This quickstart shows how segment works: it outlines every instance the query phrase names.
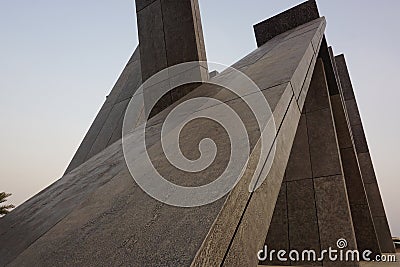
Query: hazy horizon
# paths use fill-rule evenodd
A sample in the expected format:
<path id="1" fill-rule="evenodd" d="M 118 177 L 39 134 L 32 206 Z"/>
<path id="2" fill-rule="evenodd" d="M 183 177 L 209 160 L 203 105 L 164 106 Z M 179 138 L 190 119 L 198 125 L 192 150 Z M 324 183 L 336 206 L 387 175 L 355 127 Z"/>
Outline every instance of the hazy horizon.
<path id="1" fill-rule="evenodd" d="M 70 1 L 34 0 L 0 1 L 0 30 L 1 34 L 0 51 L 0 88 L 2 95 L 0 99 L 0 122 L 3 127 L 0 136 L 0 190 L 13 193 L 8 202 L 17 206 L 61 177 L 104 101 L 123 69 L 138 43 L 134 0 L 108 1 L 104 0 Z M 397 171 L 400 129 L 397 108 L 400 95 L 397 84 L 400 60 L 397 46 L 399 42 L 397 13 L 400 8 L 400 2 L 396 0 L 368 2 L 357 0 L 349 1 L 339 0 L 335 1 L 321 0 L 317 3 L 321 14 L 327 18 L 326 37 L 336 54 L 344 53 L 347 61 L 386 211 L 393 236 L 400 236 L 400 220 L 398 204 L 399 181 Z M 199 0 L 208 61 L 230 65 L 256 48 L 252 25 L 302 2 L 297 0 L 267 1 L 263 0 L 236 1 L 219 0 Z"/>

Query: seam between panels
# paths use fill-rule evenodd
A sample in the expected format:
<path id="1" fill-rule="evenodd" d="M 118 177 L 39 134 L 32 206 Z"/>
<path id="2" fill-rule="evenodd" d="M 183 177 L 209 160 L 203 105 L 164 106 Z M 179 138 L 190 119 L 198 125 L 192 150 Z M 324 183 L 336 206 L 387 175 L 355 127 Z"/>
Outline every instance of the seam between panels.
<path id="1" fill-rule="evenodd" d="M 304 116 L 305 120 L 307 137 L 307 141 L 309 153 L 309 157 L 311 170 L 312 180 L 312 186 L 313 190 L 314 204 L 315 213 L 317 225 L 318 234 L 318 238 L 320 251 L 322 251 L 321 235 L 321 231 L 320 229 L 318 213 L 317 202 L 317 198 L 315 186 L 315 181 L 314 176 L 313 165 L 311 156 L 310 141 L 309 129 L 308 126 L 307 113 L 305 113 Z"/>
<path id="2" fill-rule="evenodd" d="M 233 243 L 236 235 L 239 229 L 250 202 L 254 193 L 255 192 L 251 192 L 244 209 L 237 224 L 233 235 L 232 236 L 230 241 L 223 258 L 221 262 L 220 266 L 223 266 Z M 288 112 L 292 101 L 295 101 L 295 98 L 293 94 L 292 97 L 288 105 L 284 115 L 284 119 L 281 122 L 278 130 L 276 135 L 274 139 L 274 143 L 276 142 L 279 134 Z M 270 154 L 272 147 L 272 145 L 269 151 L 267 157 L 267 159 Z M 262 169 L 265 167 L 266 162 L 264 162 Z M 257 184 L 257 183 L 260 178 L 259 176 L 255 184 Z M 263 172 L 261 171 L 260 175 Z"/>

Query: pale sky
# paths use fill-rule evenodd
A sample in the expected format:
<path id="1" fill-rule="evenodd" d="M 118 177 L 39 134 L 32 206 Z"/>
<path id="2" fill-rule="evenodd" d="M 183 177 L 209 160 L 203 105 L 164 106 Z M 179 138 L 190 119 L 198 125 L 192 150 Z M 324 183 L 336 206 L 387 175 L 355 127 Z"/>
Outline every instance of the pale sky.
<path id="1" fill-rule="evenodd" d="M 59 178 L 63 173 L 100 108 L 137 44 L 138 44 L 134 0 L 0 0 L 0 122 L 2 129 L 0 133 L 0 190 L 13 193 L 10 202 L 18 205 Z M 326 35 L 336 54 L 345 53 L 386 210 L 393 235 L 400 236 L 399 188 L 400 184 L 398 176 L 400 141 L 400 128 L 397 109 L 400 97 L 398 81 L 400 59 L 398 48 L 400 42 L 398 12 L 400 8 L 400 0 L 373 1 L 357 0 L 318 0 L 320 13 L 327 18 Z M 228 65 L 232 64 L 256 48 L 252 25 L 301 2 L 296 0 L 235 0 L 199 0 L 208 60 Z"/>

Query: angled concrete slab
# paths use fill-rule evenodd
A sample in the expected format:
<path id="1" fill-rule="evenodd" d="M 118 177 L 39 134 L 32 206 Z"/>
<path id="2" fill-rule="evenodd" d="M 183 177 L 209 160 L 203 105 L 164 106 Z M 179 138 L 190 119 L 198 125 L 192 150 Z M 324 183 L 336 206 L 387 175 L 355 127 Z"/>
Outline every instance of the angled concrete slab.
<path id="1" fill-rule="evenodd" d="M 197 0 L 184 0 L 180 1 L 168 0 L 156 0 L 152 1 L 144 0 L 137 0 L 136 4 L 138 31 L 140 46 L 142 76 L 142 80 L 145 81 L 158 72 L 180 63 L 196 61 L 206 61 L 206 56 L 201 23 L 200 13 Z M 152 117 L 198 86 L 197 84 L 190 86 L 182 86 L 177 88 L 163 96 L 153 108 L 151 111 L 148 107 L 154 101 L 154 97 L 150 87 L 144 89 L 145 112 Z M 208 67 L 204 64 L 200 64 L 196 70 L 203 81 L 208 79 Z"/>
<path id="2" fill-rule="evenodd" d="M 17 266 L 69 265 L 178 266 L 252 266 L 258 265 L 257 252 L 266 244 L 275 244 L 277 249 L 313 249 L 317 252 L 335 246 L 338 238 L 346 238 L 349 250 L 377 244 L 376 231 L 381 247 L 389 232 L 383 206 L 380 200 L 380 196 L 352 87 L 342 68 L 336 69 L 324 35 L 326 23 L 319 15 L 315 1 L 308 1 L 254 26 L 258 48 L 233 65 L 253 80 L 260 90 L 247 92 L 241 97 L 220 85 L 199 83 L 177 88 L 166 94 L 152 111 L 148 107 L 161 86 L 175 85 L 180 77 L 195 73 L 202 81 L 209 78 L 206 64 L 201 64 L 187 71 L 173 70 L 157 83 L 152 83 L 132 101 L 135 115 L 128 115 L 132 126 L 123 136 L 132 143 L 123 153 L 121 136 L 126 108 L 142 82 L 164 68 L 190 61 L 206 60 L 198 0 L 136 0 L 140 45 L 129 61 L 88 132 L 64 176 L 0 220 L 0 243 L 9 245 L 0 247 L 0 265 Z M 231 142 L 225 128 L 203 115 L 220 114 L 224 106 L 229 107 L 243 123 L 246 133 L 235 140 L 249 143 L 249 158 L 243 166 L 242 177 L 232 190 L 212 203 L 192 208 L 177 207 L 158 201 L 145 192 L 132 176 L 142 174 L 146 181 L 152 180 L 152 174 L 143 171 L 142 164 L 135 172 L 128 168 L 130 160 L 142 163 L 139 156 L 148 155 L 156 171 L 173 184 L 189 187 L 204 185 L 211 182 L 230 165 Z M 175 167 L 165 155 L 161 134 L 169 135 L 179 130 L 180 152 L 189 159 L 198 159 L 201 154 L 199 143 L 206 138 L 213 140 L 217 150 L 212 164 L 198 172 L 186 172 Z M 277 131 L 268 131 L 267 157 L 262 157 L 260 139 L 265 131 L 245 101 L 269 103 L 271 113 L 261 118 L 264 125 L 274 122 Z M 179 110 L 172 121 L 174 127 L 164 128 L 164 122 L 176 107 L 197 97 L 214 98 Z M 213 76 L 210 81 L 243 84 L 233 78 L 232 69 L 228 68 Z M 282 265 L 305 264 L 331 266 L 358 266 L 357 262 L 286 262 Z M 194 116 L 200 117 L 179 128 L 177 122 Z M 227 117 L 228 125 L 237 133 L 237 125 L 232 117 Z M 139 146 L 141 130 L 145 127 L 145 147 Z M 254 191 L 254 178 L 264 182 Z M 192 194 L 186 199 L 203 198 L 202 194 Z M 141 124 L 149 113 L 151 118 L 145 126 Z M 167 194 L 167 201 L 174 196 Z"/>
<path id="3" fill-rule="evenodd" d="M 350 77 L 348 71 L 344 55 L 335 56 L 335 62 L 337 67 L 337 71 L 341 86 L 343 97 L 344 107 L 348 115 L 348 123 L 352 133 L 352 139 L 354 143 L 355 153 L 356 153 L 360 171 L 362 176 L 362 181 L 364 185 L 367 198 L 375 228 L 376 233 L 382 253 L 394 253 L 395 249 L 391 237 L 390 229 L 387 221 L 385 212 L 376 177 L 364 132 L 362 123 L 354 93 Z"/>
<path id="4" fill-rule="evenodd" d="M 332 48 L 329 48 L 330 61 L 334 71 L 336 83 L 340 93 L 330 96 L 332 104 L 335 123 L 338 138 L 342 164 L 345 178 L 347 191 L 357 244 L 358 250 L 363 251 L 368 250 L 372 251 L 373 255 L 379 255 L 381 251 L 369 205 L 362 177 L 359 166 L 358 159 L 356 154 L 355 145 L 352 138 L 352 129 L 348 127 L 350 123 L 348 117 L 344 104 L 342 90 L 338 75 Z"/>
<path id="5" fill-rule="evenodd" d="M 123 117 L 126 107 L 121 109 L 121 102 L 124 101 L 127 103 L 141 84 L 140 54 L 138 46 L 128 62 L 110 93 L 107 97 L 100 110 L 78 148 L 64 174 L 66 174 L 85 162 L 90 158 L 103 150 L 114 142 L 118 140 L 122 137 L 122 123 L 118 123 L 118 118 Z"/>
<path id="6" fill-rule="evenodd" d="M 261 92 L 270 104 L 280 130 L 276 138 L 279 153 L 274 160 L 274 166 L 266 180 L 266 184 L 250 197 L 248 186 L 251 170 L 243 180 L 229 195 L 212 204 L 194 209 L 185 209 L 173 207 L 157 202 L 139 189 L 128 175 L 122 154 L 120 140 L 113 144 L 64 176 L 59 181 L 19 207 L 0 222 L 1 228 L 7 233 L 0 236 L 1 241 L 12 245 L 0 250 L 1 264 L 19 265 L 30 264 L 36 265 L 56 263 L 109 264 L 117 262 L 142 266 L 162 264 L 169 265 L 196 265 L 206 261 L 223 263 L 230 241 L 234 240 L 224 263 L 231 262 L 231 256 L 252 259 L 260 245 L 264 242 L 267 231 L 265 224 L 269 224 L 289 153 L 300 116 L 300 111 L 294 98 L 291 84 L 293 73 L 299 73 L 298 68 L 304 69 L 302 77 L 293 81 L 301 81 L 306 79 L 308 67 L 303 67 L 304 55 L 314 36 L 306 34 L 307 38 L 299 38 L 307 44 L 297 46 L 292 51 L 291 61 L 270 60 L 275 57 L 279 58 L 286 46 L 282 44 L 273 49 L 262 58 L 249 66 L 248 74 L 256 83 L 270 85 Z M 206 85 L 202 85 L 180 100 L 190 99 L 190 94 L 195 95 L 210 90 L 211 95 L 220 93 L 219 97 L 240 111 L 241 104 L 231 100 L 231 95 L 215 90 Z M 252 217 L 260 203 L 269 203 L 259 215 L 261 216 L 250 235 L 235 235 L 235 229 L 253 221 Z M 159 153 L 159 134 L 161 130 L 161 124 L 149 125 L 151 147 L 148 153 Z M 205 123 L 191 125 L 192 131 L 188 127 L 187 139 L 193 139 L 193 132 L 200 136 L 209 132 L 210 125 Z M 282 69 L 281 75 L 278 71 L 269 83 L 251 67 L 256 64 L 265 70 Z M 246 252 L 238 250 L 240 243 L 258 239 L 257 243 L 252 245 L 253 249 Z M 223 142 L 223 135 L 212 136 L 218 142 Z M 219 228 L 223 225 L 226 233 L 219 237 Z M 162 112 L 154 117 L 155 121 L 166 114 Z M 162 165 L 163 170 L 170 173 L 168 165 Z M 257 131 L 250 131 L 251 136 L 257 137 Z M 224 72 L 214 78 L 224 79 Z M 215 252 L 212 257 L 203 257 L 211 252 Z M 322 28 L 325 20 L 321 19 L 319 22 Z M 256 229 L 264 233 L 262 237 L 257 233 Z M 158 247 L 162 253 L 154 254 Z M 244 212 L 244 219 L 241 223 L 240 218 Z M 132 257 L 140 252 L 141 257 Z M 281 39 L 283 43 L 291 41 Z M 110 192 L 122 192 L 117 195 Z M 289 74 L 282 70 L 290 70 Z M 210 177 L 205 173 L 202 177 Z M 40 229 L 34 225 L 41 225 Z M 163 235 L 162 239 L 156 237 Z"/>

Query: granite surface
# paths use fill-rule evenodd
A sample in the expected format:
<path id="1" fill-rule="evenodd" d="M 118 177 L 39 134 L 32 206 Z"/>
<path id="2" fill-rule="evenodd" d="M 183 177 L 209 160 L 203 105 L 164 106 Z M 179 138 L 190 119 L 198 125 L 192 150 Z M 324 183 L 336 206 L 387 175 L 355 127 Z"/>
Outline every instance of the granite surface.
<path id="1" fill-rule="evenodd" d="M 276 137 L 277 152 L 272 169 L 262 187 L 254 193 L 249 193 L 248 186 L 252 168 L 229 195 L 209 205 L 191 209 L 174 207 L 158 202 L 146 194 L 137 186 L 127 170 L 121 149 L 121 141 L 116 142 L 101 152 L 95 155 L 22 205 L 0 221 L 0 242 L 10 246 L 0 248 L 0 264 L 13 266 L 40 265 L 111 265 L 115 264 L 149 266 L 160 265 L 175 266 L 200 265 L 206 261 L 229 265 L 235 257 L 257 264 L 254 258 L 259 247 L 264 241 L 277 197 L 297 125 L 300 117 L 300 111 L 294 96 L 293 86 L 300 86 L 307 77 L 309 66 L 304 66 L 303 61 L 311 62 L 307 53 L 313 39 L 325 25 L 324 19 L 317 19 L 315 23 L 314 35 L 306 32 L 288 39 L 283 36 L 271 50 L 254 63 L 247 66 L 242 70 L 262 88 L 261 94 L 265 97 L 270 105 L 279 130 Z M 194 95 L 214 94 L 226 103 L 231 102 L 233 108 L 243 112 L 251 130 L 252 121 L 239 99 L 235 101 L 230 94 L 207 85 L 202 85 L 155 117 L 149 123 L 149 152 L 157 155 L 161 126 L 157 121 L 162 121 L 170 109 Z M 188 132 L 182 136 L 183 141 L 209 134 L 221 145 L 226 145 L 226 138 L 218 132 L 210 131 L 212 125 L 205 121 L 198 124 L 191 124 Z M 161 169 L 168 173 L 172 173 L 172 179 L 179 180 L 180 175 L 174 172 L 169 165 L 160 164 Z M 224 166 L 222 161 L 209 170 L 209 175 Z M 256 128 L 248 132 L 252 141 L 259 133 Z M 289 42 L 298 43 L 290 52 L 285 51 Z M 213 79 L 223 79 L 227 74 L 222 72 Z M 263 69 L 269 78 L 259 74 L 258 69 Z M 248 250 L 241 251 L 242 244 L 249 244 Z M 267 203 L 260 212 L 260 203 Z M 255 223 L 254 227 L 245 227 L 250 223 Z M 221 226 L 225 234 L 221 235 Z"/>
<path id="2" fill-rule="evenodd" d="M 349 73 L 347 67 L 344 55 L 337 55 L 334 59 L 340 83 L 344 108 L 347 114 L 349 127 L 352 134 L 352 138 L 362 180 L 365 190 L 368 203 L 380 249 L 382 253 L 394 253 L 395 249 L 391 238 L 391 234 L 380 192 L 370 154 L 362 123 Z M 366 215 L 361 215 L 362 220 Z"/>
<path id="3" fill-rule="evenodd" d="M 261 46 L 274 37 L 318 18 L 319 18 L 319 12 L 315 0 L 309 0 L 285 11 L 266 20 L 254 25 L 254 29 L 257 43 L 258 46 Z"/>

